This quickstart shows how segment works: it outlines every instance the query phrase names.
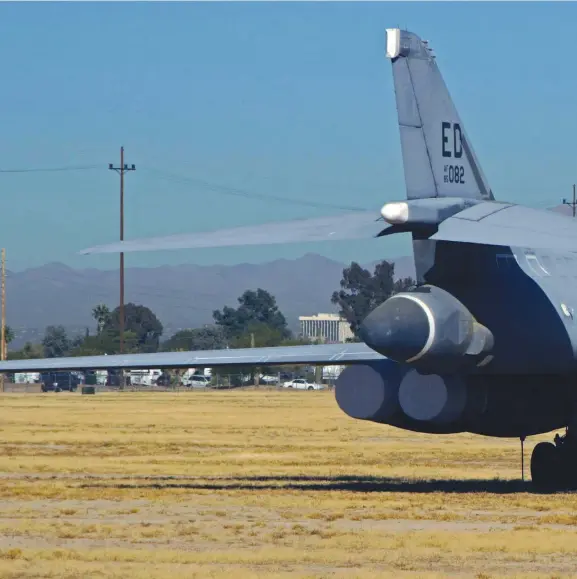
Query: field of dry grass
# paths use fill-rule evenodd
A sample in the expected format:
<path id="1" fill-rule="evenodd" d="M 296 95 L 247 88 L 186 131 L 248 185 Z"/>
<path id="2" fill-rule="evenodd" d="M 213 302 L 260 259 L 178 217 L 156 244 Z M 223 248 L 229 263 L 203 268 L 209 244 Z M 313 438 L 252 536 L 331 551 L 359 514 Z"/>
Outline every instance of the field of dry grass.
<path id="1" fill-rule="evenodd" d="M 317 578 L 548 577 L 577 577 L 577 494 L 538 495 L 520 482 L 519 442 L 466 435 L 436 436 L 408 433 L 389 427 L 352 420 L 339 411 L 332 392 L 254 391 L 219 392 L 74 394 L 7 394 L 1 395 L 0 452 L 0 577 L 106 577 Z M 526 459 L 538 438 L 526 443 Z"/>

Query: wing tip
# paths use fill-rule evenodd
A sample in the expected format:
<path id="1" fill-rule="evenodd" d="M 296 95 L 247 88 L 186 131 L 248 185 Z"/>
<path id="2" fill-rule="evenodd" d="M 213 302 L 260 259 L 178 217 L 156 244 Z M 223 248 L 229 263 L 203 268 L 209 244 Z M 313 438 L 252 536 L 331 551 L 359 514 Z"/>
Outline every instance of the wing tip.
<path id="1" fill-rule="evenodd" d="M 87 255 L 97 253 L 106 253 L 106 247 L 108 246 L 96 246 L 87 248 L 81 250 L 76 253 L 78 255 Z M 104 251 L 101 250 L 104 249 Z"/>

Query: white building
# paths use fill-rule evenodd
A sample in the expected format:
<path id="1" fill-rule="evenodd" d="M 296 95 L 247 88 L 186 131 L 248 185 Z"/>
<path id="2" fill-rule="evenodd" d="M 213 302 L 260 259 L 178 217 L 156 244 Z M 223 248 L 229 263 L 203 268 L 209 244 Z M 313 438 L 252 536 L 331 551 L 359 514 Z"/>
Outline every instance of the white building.
<path id="1" fill-rule="evenodd" d="M 318 339 L 327 343 L 332 343 L 345 342 L 347 338 L 353 337 L 349 324 L 346 320 L 337 314 L 324 313 L 320 313 L 312 316 L 299 316 L 300 329 L 300 333 L 303 337 L 311 339 Z"/>

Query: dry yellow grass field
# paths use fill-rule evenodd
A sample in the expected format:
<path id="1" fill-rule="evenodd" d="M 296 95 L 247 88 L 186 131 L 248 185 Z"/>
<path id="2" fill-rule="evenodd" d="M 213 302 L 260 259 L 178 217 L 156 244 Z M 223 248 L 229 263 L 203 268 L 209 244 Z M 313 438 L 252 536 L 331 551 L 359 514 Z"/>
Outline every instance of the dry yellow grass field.
<path id="1" fill-rule="evenodd" d="M 332 392 L 255 390 L 218 392 L 74 394 L 5 394 L 1 396 L 0 445 L 0 577 L 113 577 L 310 578 L 554 577 L 577 576 L 577 494 L 538 495 L 520 482 L 519 442 L 468 435 L 435 436 L 410 433 L 385 426 L 352 420 L 339 411 Z M 536 442 L 551 435 L 527 440 L 525 461 Z"/>

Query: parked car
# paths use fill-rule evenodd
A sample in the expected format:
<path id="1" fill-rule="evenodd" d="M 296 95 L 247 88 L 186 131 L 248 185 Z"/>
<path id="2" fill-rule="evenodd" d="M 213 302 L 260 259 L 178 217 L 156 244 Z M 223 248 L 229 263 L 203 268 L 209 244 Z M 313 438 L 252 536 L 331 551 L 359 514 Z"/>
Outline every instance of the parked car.
<path id="1" fill-rule="evenodd" d="M 284 382 L 282 387 L 289 388 L 301 389 L 310 390 L 321 390 L 325 388 L 325 386 L 314 382 L 310 382 L 302 378 L 298 378 L 291 381 Z"/>
<path id="2" fill-rule="evenodd" d="M 182 384 L 189 387 L 194 388 L 201 388 L 208 387 L 211 381 L 211 377 L 209 376 L 196 374 L 182 380 Z"/>
<path id="3" fill-rule="evenodd" d="M 137 370 L 130 370 L 128 373 L 128 384 L 150 386 L 155 385 L 162 374 L 162 369 L 139 369 Z"/>

